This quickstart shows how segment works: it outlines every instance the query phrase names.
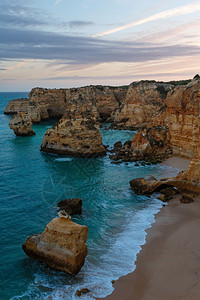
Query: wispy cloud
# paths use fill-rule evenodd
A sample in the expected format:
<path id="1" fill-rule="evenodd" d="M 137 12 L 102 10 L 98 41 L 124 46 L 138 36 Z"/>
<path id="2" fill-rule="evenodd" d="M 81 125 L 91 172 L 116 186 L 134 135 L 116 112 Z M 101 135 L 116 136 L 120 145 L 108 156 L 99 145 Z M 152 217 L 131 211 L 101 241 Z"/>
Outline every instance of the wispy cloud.
<path id="1" fill-rule="evenodd" d="M 154 21 L 171 17 L 189 14 L 199 11 L 200 11 L 200 3 L 199 1 L 194 3 L 176 8 L 175 8 L 161 12 L 143 19 L 114 28 L 110 30 L 105 31 L 94 35 L 94 37 L 100 37 L 108 35 L 127 29 L 143 24 L 153 21 Z"/>
<path id="2" fill-rule="evenodd" d="M 56 6 L 62 1 L 60 0 L 56 0 L 55 5 Z"/>
<path id="3" fill-rule="evenodd" d="M 94 25 L 94 23 L 89 21 L 84 21 L 76 20 L 78 21 L 74 20 L 76 21 L 70 21 L 68 24 L 70 28 L 80 28 L 88 26 L 90 26 Z"/>
<path id="4" fill-rule="evenodd" d="M 0 45 L 0 59 L 21 59 L 25 60 L 34 59 L 57 60 L 66 60 L 67 63 L 71 65 L 84 64 L 94 64 L 110 62 L 135 62 L 159 59 L 174 56 L 196 55 L 199 54 L 199 47 L 192 45 L 172 45 L 170 46 L 146 43 L 141 43 L 121 41 L 109 41 L 101 39 L 58 34 L 51 32 L 28 30 L 22 30 L 5 28 L 0 30 Z"/>

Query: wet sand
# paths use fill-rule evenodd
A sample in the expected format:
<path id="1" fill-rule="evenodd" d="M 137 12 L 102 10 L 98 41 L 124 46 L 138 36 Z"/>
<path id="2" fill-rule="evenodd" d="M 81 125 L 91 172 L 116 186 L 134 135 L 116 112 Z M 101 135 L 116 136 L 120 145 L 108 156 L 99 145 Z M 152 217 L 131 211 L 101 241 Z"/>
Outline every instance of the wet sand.
<path id="1" fill-rule="evenodd" d="M 200 300 L 200 199 L 195 199 L 194 203 L 186 204 L 181 204 L 179 200 L 180 195 L 176 195 L 172 200 L 170 200 L 168 205 L 164 206 L 155 218 L 155 223 L 147 231 L 146 244 L 142 246 L 142 249 L 137 257 L 136 268 L 134 272 L 119 279 L 114 285 L 115 289 L 113 293 L 105 298 L 107 300 L 178 300 L 182 299 L 189 300 Z M 189 161 L 173 158 L 166 161 L 165 163 L 181 170 L 186 170 Z"/>

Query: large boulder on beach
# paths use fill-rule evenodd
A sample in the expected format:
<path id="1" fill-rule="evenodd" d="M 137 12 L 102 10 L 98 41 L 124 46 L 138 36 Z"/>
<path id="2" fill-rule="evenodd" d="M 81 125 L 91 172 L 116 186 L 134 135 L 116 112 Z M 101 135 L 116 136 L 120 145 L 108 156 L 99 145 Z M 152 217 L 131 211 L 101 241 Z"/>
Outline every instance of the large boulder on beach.
<path id="1" fill-rule="evenodd" d="M 64 217 L 61 213 L 61 217 L 53 219 L 46 227 L 43 233 L 33 235 L 28 237 L 22 247 L 25 253 L 29 256 L 45 263 L 51 267 L 64 271 L 72 275 L 76 275 L 84 264 L 85 258 L 87 254 L 87 246 L 86 242 L 88 233 L 88 227 L 77 224 L 71 221 L 71 218 L 68 216 Z"/>
<path id="2" fill-rule="evenodd" d="M 154 177 L 150 175 L 147 175 L 147 176 L 139 178 L 136 178 L 130 181 L 130 183 L 131 189 L 132 189 L 138 194 L 149 194 L 153 193 L 156 189 L 162 185 L 162 183 Z"/>
<path id="3" fill-rule="evenodd" d="M 20 112 L 15 115 L 14 115 L 9 124 L 10 129 L 13 129 L 16 136 L 30 136 L 35 135 L 35 132 L 31 129 L 32 123 L 30 116 L 26 113 L 24 112 Z"/>

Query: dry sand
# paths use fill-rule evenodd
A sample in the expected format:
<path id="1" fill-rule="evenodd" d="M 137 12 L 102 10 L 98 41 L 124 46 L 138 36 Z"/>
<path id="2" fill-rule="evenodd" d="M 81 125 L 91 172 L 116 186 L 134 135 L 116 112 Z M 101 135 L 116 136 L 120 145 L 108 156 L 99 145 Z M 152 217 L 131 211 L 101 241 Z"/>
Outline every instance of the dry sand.
<path id="1" fill-rule="evenodd" d="M 137 257 L 136 268 L 134 272 L 126 276 L 120 278 L 114 285 L 115 290 L 112 294 L 103 299 L 110 300 L 178 300 L 182 299 L 189 300 L 200 300 L 200 200 L 195 199 L 195 202 L 188 204 L 181 204 L 179 201 L 180 195 L 176 195 L 173 200 L 170 200 L 169 204 L 163 207 L 160 212 L 156 215 L 156 222 L 147 231 L 146 244 L 142 246 L 142 249 Z M 171 157 L 166 163 L 182 170 L 187 168 L 188 161 Z"/>

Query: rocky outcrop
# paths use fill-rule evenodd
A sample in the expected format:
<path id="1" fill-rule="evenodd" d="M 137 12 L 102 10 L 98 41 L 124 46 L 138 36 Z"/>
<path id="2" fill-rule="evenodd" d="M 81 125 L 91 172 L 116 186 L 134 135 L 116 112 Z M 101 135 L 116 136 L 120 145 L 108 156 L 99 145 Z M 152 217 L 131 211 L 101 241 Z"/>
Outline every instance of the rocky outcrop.
<path id="1" fill-rule="evenodd" d="M 193 158 L 187 170 L 184 172 L 179 173 L 179 175 L 175 178 L 173 182 L 176 187 L 185 195 L 189 196 L 190 197 L 199 197 L 200 195 L 200 155 L 197 155 L 197 156 Z"/>
<path id="2" fill-rule="evenodd" d="M 30 136 L 35 135 L 35 132 L 31 129 L 32 123 L 30 116 L 26 113 L 25 112 L 21 112 L 15 115 L 14 115 L 9 124 L 10 129 L 13 129 L 16 136 Z"/>
<path id="3" fill-rule="evenodd" d="M 88 100 L 87 94 L 82 93 L 77 98 L 76 94 L 68 103 L 68 106 L 65 114 L 56 125 L 52 128 L 47 130 L 42 141 L 41 150 L 45 152 L 53 153 L 61 155 L 66 155 L 84 157 L 93 157 L 102 156 L 106 154 L 105 148 L 102 143 L 102 138 L 98 122 L 97 121 L 99 115 L 96 106 L 94 102 Z"/>
<path id="4" fill-rule="evenodd" d="M 88 99 L 88 101 L 93 101 L 96 103 L 99 115 L 103 121 L 110 117 L 114 110 L 118 108 L 125 100 L 126 93 L 127 91 L 126 87 L 121 87 L 95 86 L 86 86 L 88 87 L 65 89 L 54 89 L 36 88 L 32 89 L 29 95 L 29 99 L 19 99 L 10 101 L 6 108 L 4 112 L 6 114 L 12 114 L 17 113 L 21 111 L 28 113 L 33 123 L 37 123 L 43 120 L 50 119 L 48 118 L 62 117 L 64 114 L 69 102 L 74 98 L 79 98 L 83 93 Z"/>
<path id="5" fill-rule="evenodd" d="M 141 194 L 150 194 L 156 191 L 162 192 L 160 191 L 169 187 L 174 187 L 186 198 L 182 197 L 183 201 L 188 199 L 187 197 L 191 198 L 195 197 L 200 198 L 200 156 L 196 156 L 191 162 L 187 170 L 178 174 L 175 178 L 171 178 L 158 180 L 150 175 L 143 178 L 136 178 L 130 181 L 130 186 L 136 193 Z"/>
<path id="6" fill-rule="evenodd" d="M 198 154 L 198 150 L 200 138 L 200 78 L 196 76 L 190 83 L 185 86 L 179 86 L 174 89 L 168 93 L 166 100 L 166 105 L 167 106 L 163 107 L 161 114 L 157 115 L 153 122 L 154 125 L 163 125 L 169 128 L 170 137 L 170 141 L 174 155 L 183 156 L 181 157 L 191 158 Z"/>
<path id="7" fill-rule="evenodd" d="M 88 231 L 88 228 L 72 222 L 70 218 L 60 217 L 58 218 L 54 218 L 46 227 L 43 233 L 30 236 L 22 246 L 25 253 L 29 256 L 45 263 L 51 267 L 64 271 L 70 274 L 75 275 L 79 272 L 84 263 L 85 258 L 87 254 L 87 247 L 86 243 Z"/>
<path id="8" fill-rule="evenodd" d="M 116 154 L 108 156 L 112 159 L 117 160 L 122 159 L 122 161 L 137 161 L 158 162 L 164 160 L 172 155 L 172 148 L 170 142 L 170 135 L 167 126 L 162 126 L 158 125 L 142 130 L 138 131 L 132 141 L 128 141 L 122 146 L 120 143 L 117 148 L 115 144 L 113 150 L 110 151 Z"/>
<path id="9" fill-rule="evenodd" d="M 133 139 L 132 141 L 131 148 L 131 155 L 139 160 L 156 160 L 161 161 L 172 155 L 172 150 L 170 142 L 170 135 L 169 130 L 167 126 L 156 125 L 140 131 L 139 131 Z"/>
<path id="10" fill-rule="evenodd" d="M 129 87 L 124 105 L 121 105 L 118 110 L 116 110 L 113 117 L 114 119 L 114 123 L 113 127 L 116 128 L 134 129 L 143 128 L 147 127 L 152 121 L 152 120 L 159 112 L 164 105 L 167 94 L 173 87 L 173 85 L 152 81 L 142 81 L 138 83 L 132 83 Z"/>
<path id="11" fill-rule="evenodd" d="M 72 215 L 77 214 L 81 214 L 82 212 L 82 199 L 78 198 L 71 198 L 73 199 L 68 199 L 60 201 L 58 204 L 59 210 L 64 210 L 67 214 Z"/>
<path id="12" fill-rule="evenodd" d="M 173 155 L 181 156 L 187 158 L 191 158 L 198 154 L 200 135 L 200 79 L 198 75 L 193 80 L 185 86 L 178 86 L 171 91 L 168 92 L 165 103 L 161 108 L 159 112 L 148 126 L 147 128 L 140 130 L 132 140 L 131 151 L 131 157 L 135 156 L 139 160 L 143 160 L 147 158 L 161 160 Z"/>

